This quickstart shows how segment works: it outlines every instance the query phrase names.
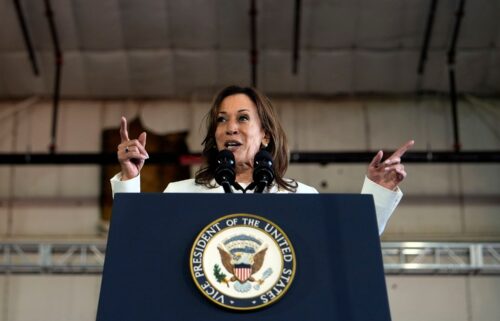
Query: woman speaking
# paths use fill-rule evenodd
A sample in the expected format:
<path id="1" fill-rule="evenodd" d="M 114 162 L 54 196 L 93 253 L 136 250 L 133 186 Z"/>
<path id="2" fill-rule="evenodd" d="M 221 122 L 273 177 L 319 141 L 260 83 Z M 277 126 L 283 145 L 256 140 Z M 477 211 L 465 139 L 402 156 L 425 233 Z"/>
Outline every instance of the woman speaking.
<path id="1" fill-rule="evenodd" d="M 268 98 L 253 88 L 247 87 L 230 86 L 225 88 L 217 95 L 207 116 L 206 135 L 202 143 L 204 163 L 193 179 L 170 183 L 164 192 L 195 193 L 224 193 L 226 189 L 218 183 L 217 175 L 221 151 L 230 151 L 234 156 L 234 180 L 231 184 L 234 192 L 252 192 L 255 157 L 262 149 L 270 154 L 273 174 L 273 180 L 266 185 L 263 192 L 268 193 L 319 193 L 315 188 L 284 177 L 288 166 L 288 151 L 287 140 L 275 110 Z M 402 197 L 402 193 L 398 187 L 399 183 L 407 176 L 401 161 L 401 156 L 415 143 L 411 140 L 402 146 L 382 163 L 383 152 L 379 151 L 369 165 L 361 193 L 373 195 L 376 209 L 379 233 L 382 233 L 388 220 Z M 122 117 L 120 130 L 121 140 L 117 152 L 122 171 L 111 179 L 113 192 L 140 192 L 140 172 L 148 156 L 146 149 L 146 133 L 144 132 L 136 139 L 129 139 L 126 119 Z"/>

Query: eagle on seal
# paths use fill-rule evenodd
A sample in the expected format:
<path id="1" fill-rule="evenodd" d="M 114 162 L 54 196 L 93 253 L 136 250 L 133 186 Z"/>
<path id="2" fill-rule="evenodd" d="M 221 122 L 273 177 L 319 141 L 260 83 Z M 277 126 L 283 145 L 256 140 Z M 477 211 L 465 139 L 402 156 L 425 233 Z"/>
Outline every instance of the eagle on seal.
<path id="1" fill-rule="evenodd" d="M 267 250 L 266 246 L 257 251 L 261 244 L 248 244 L 248 237 L 246 237 L 244 244 L 239 240 L 238 244 L 229 244 L 225 242 L 226 245 L 229 249 L 229 251 L 221 244 L 217 247 L 221 258 L 222 263 L 226 270 L 233 275 L 229 280 L 224 280 L 226 283 L 229 282 L 239 281 L 240 283 L 244 283 L 248 281 L 253 282 L 258 282 L 260 285 L 264 280 L 257 280 L 252 276 L 262 268 Z"/>

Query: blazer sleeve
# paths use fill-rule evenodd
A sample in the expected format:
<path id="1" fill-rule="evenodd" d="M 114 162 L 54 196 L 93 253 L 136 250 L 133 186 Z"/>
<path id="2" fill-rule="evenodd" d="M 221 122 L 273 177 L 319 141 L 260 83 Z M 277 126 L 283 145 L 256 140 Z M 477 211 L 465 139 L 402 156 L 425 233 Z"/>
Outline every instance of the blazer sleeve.
<path id="1" fill-rule="evenodd" d="M 403 195 L 402 191 L 398 187 L 396 191 L 392 191 L 381 186 L 372 181 L 365 176 L 365 178 L 361 194 L 372 194 L 373 196 L 377 219 L 378 226 L 379 230 L 379 235 L 382 234 L 390 217 L 399 203 Z"/>
<path id="2" fill-rule="evenodd" d="M 134 178 L 125 181 L 121 181 L 122 174 L 118 173 L 112 178 L 110 180 L 112 191 L 113 198 L 115 193 L 139 193 L 140 191 L 140 175 Z"/>

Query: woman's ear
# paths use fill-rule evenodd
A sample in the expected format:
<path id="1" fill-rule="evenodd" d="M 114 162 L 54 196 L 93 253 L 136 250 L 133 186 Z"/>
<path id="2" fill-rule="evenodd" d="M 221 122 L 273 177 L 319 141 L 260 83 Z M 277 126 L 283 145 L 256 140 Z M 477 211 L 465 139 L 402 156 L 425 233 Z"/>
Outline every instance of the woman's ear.
<path id="1" fill-rule="evenodd" d="M 270 142 L 269 135 L 266 133 L 261 143 L 263 147 L 263 148 L 267 148 L 267 146 L 268 146 Z"/>

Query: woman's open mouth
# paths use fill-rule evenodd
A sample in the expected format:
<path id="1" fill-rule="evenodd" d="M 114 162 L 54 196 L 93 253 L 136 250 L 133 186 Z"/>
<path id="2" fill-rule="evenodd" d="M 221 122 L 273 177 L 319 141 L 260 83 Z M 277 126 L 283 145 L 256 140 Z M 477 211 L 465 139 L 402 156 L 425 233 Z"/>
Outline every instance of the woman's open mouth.
<path id="1" fill-rule="evenodd" d="M 233 151 L 237 149 L 238 147 L 242 145 L 240 142 L 236 141 L 226 141 L 224 145 L 227 150 Z"/>

